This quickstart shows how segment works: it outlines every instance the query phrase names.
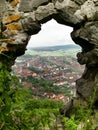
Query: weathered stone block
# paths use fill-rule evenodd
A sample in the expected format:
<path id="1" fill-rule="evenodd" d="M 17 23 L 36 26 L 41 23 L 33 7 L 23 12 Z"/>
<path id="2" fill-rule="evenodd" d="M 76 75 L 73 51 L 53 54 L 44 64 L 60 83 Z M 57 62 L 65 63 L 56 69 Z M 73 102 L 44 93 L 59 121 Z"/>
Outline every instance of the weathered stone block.
<path id="1" fill-rule="evenodd" d="M 32 10 L 32 6 L 29 0 L 21 0 L 19 6 L 19 11 L 26 12 L 30 12 Z"/>
<path id="2" fill-rule="evenodd" d="M 57 1 L 55 5 L 55 7 L 58 11 L 59 13 L 59 18 L 58 18 L 57 16 L 57 22 L 58 20 L 60 17 L 61 21 L 60 19 L 61 23 L 63 21 L 66 21 L 64 22 L 70 26 L 74 26 L 74 25 L 79 23 L 80 22 L 78 18 L 76 18 L 76 16 L 74 14 L 77 9 L 79 9 L 79 7 L 75 2 L 68 0 L 64 0 L 63 2 L 59 2 Z"/>
<path id="3" fill-rule="evenodd" d="M 23 20 L 22 23 L 23 28 L 25 32 L 26 32 L 30 35 L 32 35 L 38 33 L 41 29 L 40 23 L 39 25 L 38 23 L 33 21 L 32 18 L 29 17 L 29 18 Z"/>
<path id="4" fill-rule="evenodd" d="M 85 51 L 89 51 L 95 47 L 93 46 L 98 46 L 98 22 L 97 21 L 95 22 L 89 22 L 84 25 L 84 26 L 79 29 L 78 29 L 73 32 L 72 33 L 71 35 L 73 40 L 78 44 L 82 46 Z"/>
<path id="5" fill-rule="evenodd" d="M 5 9 L 5 0 L 1 0 L 0 3 L 0 14 L 3 13 L 4 13 Z"/>
<path id="6" fill-rule="evenodd" d="M 70 0 L 73 1 L 78 4 L 81 5 L 87 0 Z"/>
<path id="7" fill-rule="evenodd" d="M 24 45 L 25 46 L 28 42 L 29 37 L 27 33 L 26 35 L 25 31 L 24 33 L 20 33 L 13 37 L 14 40 L 15 38 L 14 45 L 22 45 L 20 46 Z"/>
<path id="8" fill-rule="evenodd" d="M 43 4 L 47 4 L 48 2 L 48 0 L 30 0 L 32 1 L 26 0 L 21 0 L 20 3 L 19 11 L 28 12 L 29 12 Z"/>
<path id="9" fill-rule="evenodd" d="M 76 15 L 78 19 L 83 20 L 84 20 L 87 21 L 85 20 L 91 21 L 95 19 L 94 17 L 96 13 L 96 10 L 95 5 L 93 1 L 88 0 L 88 1 L 85 2 L 81 7 L 81 9 L 77 10 L 75 14 Z"/>
<path id="10" fill-rule="evenodd" d="M 44 6 L 40 6 L 35 12 L 35 16 L 38 21 L 44 21 L 44 19 L 48 17 L 48 18 L 52 18 L 50 17 L 58 12 L 56 11 L 53 3 L 49 3 L 48 5 Z"/>

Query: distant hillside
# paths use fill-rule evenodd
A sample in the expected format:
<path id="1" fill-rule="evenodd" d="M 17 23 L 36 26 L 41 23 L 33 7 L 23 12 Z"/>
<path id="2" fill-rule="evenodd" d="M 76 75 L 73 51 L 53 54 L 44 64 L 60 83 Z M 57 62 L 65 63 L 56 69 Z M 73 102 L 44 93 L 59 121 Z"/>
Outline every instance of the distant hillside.
<path id="1" fill-rule="evenodd" d="M 75 45 L 71 44 L 68 44 L 70 45 L 65 45 L 55 46 L 41 47 L 29 48 L 29 50 L 40 51 L 52 51 L 65 50 L 74 49 L 78 49 L 79 51 L 80 47 L 79 46 L 74 44 Z"/>

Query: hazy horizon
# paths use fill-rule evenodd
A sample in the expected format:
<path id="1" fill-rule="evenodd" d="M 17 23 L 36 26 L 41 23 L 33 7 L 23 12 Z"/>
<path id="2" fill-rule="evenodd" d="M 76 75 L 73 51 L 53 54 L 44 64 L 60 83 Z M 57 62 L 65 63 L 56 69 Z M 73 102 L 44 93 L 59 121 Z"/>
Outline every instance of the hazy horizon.
<path id="1" fill-rule="evenodd" d="M 54 47 L 65 46 L 69 45 L 80 46 L 76 44 L 64 44 L 66 45 L 62 44 L 64 45 L 57 45 L 45 46 L 38 46 L 32 47 L 34 46 L 28 46 L 28 50 L 30 48 L 41 48 Z"/>

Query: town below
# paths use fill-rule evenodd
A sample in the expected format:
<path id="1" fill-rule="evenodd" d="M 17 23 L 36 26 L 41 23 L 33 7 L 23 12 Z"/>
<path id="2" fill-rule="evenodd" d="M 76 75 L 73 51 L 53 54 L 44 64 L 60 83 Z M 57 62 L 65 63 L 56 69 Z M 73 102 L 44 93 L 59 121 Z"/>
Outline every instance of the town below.
<path id="1" fill-rule="evenodd" d="M 79 65 L 80 64 L 76 61 L 76 57 L 77 51 L 78 53 L 80 49 L 78 46 L 74 45 L 65 45 L 63 46 L 45 47 L 34 48 L 30 48 L 27 50 L 25 55 L 20 57 L 16 60 L 16 64 L 13 67 L 13 73 L 17 76 L 19 77 L 20 81 L 24 87 L 30 89 L 32 93 L 32 97 L 37 98 L 47 98 L 53 100 L 60 100 L 64 102 L 68 102 L 69 101 L 71 97 L 75 96 L 76 93 L 75 84 L 76 79 L 80 79 L 78 78 L 81 77 L 84 67 Z"/>

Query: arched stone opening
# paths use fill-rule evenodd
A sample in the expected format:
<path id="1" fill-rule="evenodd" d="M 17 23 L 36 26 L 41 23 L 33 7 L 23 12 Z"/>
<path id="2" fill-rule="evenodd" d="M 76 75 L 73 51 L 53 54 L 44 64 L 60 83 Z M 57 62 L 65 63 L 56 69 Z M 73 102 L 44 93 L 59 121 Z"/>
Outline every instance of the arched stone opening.
<path id="1" fill-rule="evenodd" d="M 64 96 L 64 98 L 62 100 L 63 102 L 66 97 L 69 101 L 71 98 L 73 94 L 75 97 L 76 92 L 75 85 L 75 80 L 81 76 L 83 69 L 78 63 L 76 60 L 76 54 L 80 49 L 77 45 L 73 45 L 73 42 L 69 39 L 72 28 L 59 24 L 54 20 L 51 20 L 45 24 L 42 25 L 42 28 L 40 32 L 34 36 L 35 35 L 32 35 L 32 39 L 30 43 L 28 43 L 27 48 L 28 48 L 25 55 L 16 60 L 16 63 L 13 70 L 14 70 L 14 74 L 17 76 L 19 76 L 21 82 L 24 86 L 34 90 L 35 88 L 35 86 L 40 86 L 37 88 L 41 91 L 40 92 L 38 91 L 36 95 L 34 92 L 34 96 L 43 98 L 41 96 L 46 97 L 52 99 L 53 98 L 47 97 L 47 95 L 48 94 L 53 93 L 57 96 L 59 94 L 63 94 Z M 57 92 L 52 90 L 49 91 L 45 89 L 46 91 L 44 92 L 41 88 L 40 90 L 41 83 L 38 83 L 38 82 L 34 85 L 35 84 L 31 82 L 33 81 L 28 81 L 29 77 L 29 76 L 33 77 L 32 80 L 36 79 L 36 77 L 43 80 L 43 82 L 47 81 L 50 82 L 52 85 L 49 86 L 51 89 L 51 86 L 53 85 L 54 87 L 57 86 Z M 35 73 L 35 75 L 34 76 L 29 75 L 28 72 Z M 63 91 L 61 92 L 59 91 L 63 89 Z M 58 31 L 56 33 L 56 30 L 60 30 Z M 45 35 L 44 36 L 42 35 L 41 34 L 41 33 Z M 66 92 L 64 88 L 68 89 L 66 90 Z M 26 74 L 25 72 L 27 72 L 27 76 Z M 62 93 L 65 92 L 66 94 Z M 42 95 L 46 95 L 46 96 L 44 96 Z M 64 39 L 66 38 L 67 40 Z M 38 42 L 39 44 L 36 43 Z M 73 52 L 73 57 L 72 55 Z M 23 58 L 23 63 L 22 61 Z M 65 103 L 67 102 L 66 100 Z M 67 33 L 66 31 L 67 29 Z M 68 35 L 68 39 L 67 37 Z M 69 89 L 69 93 L 68 91 Z"/>
<path id="2" fill-rule="evenodd" d="M 41 29 L 41 24 L 45 23 L 51 19 L 55 19 L 58 23 L 66 25 L 71 26 L 73 27 L 73 31 L 71 35 L 72 38 L 75 43 L 80 45 L 82 48 L 82 52 L 81 52 L 77 54 L 79 64 L 85 64 L 85 71 L 80 79 L 77 80 L 77 99 L 74 99 L 69 106 L 75 108 L 77 103 L 75 102 L 79 102 L 80 105 L 83 106 L 84 101 L 88 101 L 86 102 L 89 103 L 90 99 L 93 98 L 94 104 L 98 99 L 97 93 L 98 89 L 98 70 L 97 66 L 98 62 L 98 20 L 97 16 L 98 14 L 98 2 L 95 0 L 42 0 L 31 0 L 31 2 L 28 0 L 2 0 L 0 10 L 1 15 L 0 18 L 0 50 L 1 54 L 0 55 L 1 63 L 5 64 L 8 68 L 9 69 L 12 65 L 17 57 L 25 53 L 26 47 L 28 42 L 31 35 L 38 33 Z M 65 110 L 62 109 L 62 113 L 66 113 L 66 107 L 65 106 Z M 6 55 L 12 58 L 7 59 L 5 55 Z M 6 7 L 4 9 L 4 11 L 2 7 Z"/>

